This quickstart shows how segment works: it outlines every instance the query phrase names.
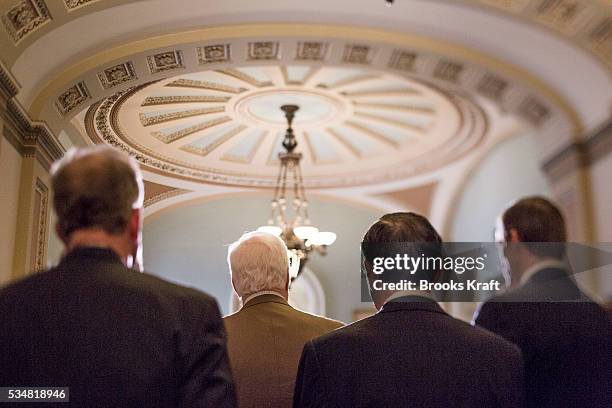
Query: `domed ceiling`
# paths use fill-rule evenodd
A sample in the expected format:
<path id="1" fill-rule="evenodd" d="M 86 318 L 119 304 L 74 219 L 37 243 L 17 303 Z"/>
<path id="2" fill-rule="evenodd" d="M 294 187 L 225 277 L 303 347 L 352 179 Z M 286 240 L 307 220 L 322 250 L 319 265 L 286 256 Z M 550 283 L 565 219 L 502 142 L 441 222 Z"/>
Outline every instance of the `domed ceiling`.
<path id="1" fill-rule="evenodd" d="M 130 150 L 150 167 L 197 180 L 256 186 L 273 185 L 278 171 L 278 153 L 282 150 L 281 143 L 287 124 L 280 106 L 284 104 L 295 104 L 299 106 L 294 123 L 299 150 L 303 155 L 302 168 L 309 186 L 324 187 L 353 185 L 403 177 L 434 169 L 459 157 L 481 141 L 486 131 L 486 120 L 484 113 L 465 99 L 454 97 L 425 83 L 381 71 L 347 67 L 294 65 L 266 65 L 209 70 L 177 76 L 136 87 L 119 93 L 89 112 L 89 128 L 108 142 Z"/>
<path id="2" fill-rule="evenodd" d="M 404 208 L 413 196 L 428 197 L 423 201 L 443 203 L 432 206 L 432 216 L 444 214 L 472 168 L 498 141 L 525 132 L 534 133 L 540 161 L 545 164 L 574 143 L 581 141 L 609 117 L 612 85 L 610 44 L 612 11 L 609 0 L 506 0 L 398 1 L 388 8 L 383 0 L 320 0 L 302 1 L 184 0 L 179 5 L 165 0 L 132 1 L 128 0 L 12 0 L 0 7 L 2 21 L 0 31 L 0 86 L 12 97 L 7 105 L 23 123 L 23 128 L 42 133 L 55 158 L 72 145 L 107 143 L 125 150 L 140 162 L 157 201 L 185 192 L 183 199 L 251 191 L 250 187 L 272 187 L 278 167 L 276 159 L 285 125 L 280 105 L 290 103 L 301 106 L 294 123 L 307 187 L 327 189 L 317 193 L 349 199 L 384 209 Z"/>

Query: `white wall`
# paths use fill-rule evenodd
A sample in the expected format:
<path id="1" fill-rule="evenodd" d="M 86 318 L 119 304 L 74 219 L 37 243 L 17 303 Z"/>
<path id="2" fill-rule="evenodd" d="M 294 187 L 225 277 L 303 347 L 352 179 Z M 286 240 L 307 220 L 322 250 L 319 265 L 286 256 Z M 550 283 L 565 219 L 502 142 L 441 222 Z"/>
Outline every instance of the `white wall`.
<path id="1" fill-rule="evenodd" d="M 16 225 L 17 219 L 19 193 L 22 158 L 14 148 L 4 137 L 0 136 L 0 178 L 1 182 L 0 193 L 0 286 L 7 282 L 12 275 Z"/>
<path id="2" fill-rule="evenodd" d="M 492 242 L 494 224 L 497 217 L 510 202 L 519 198 L 530 195 L 549 195 L 548 183 L 540 167 L 536 152 L 535 141 L 531 135 L 526 134 L 508 140 L 495 147 L 474 170 L 465 185 L 462 193 L 457 201 L 452 223 L 451 240 L 459 242 Z"/>

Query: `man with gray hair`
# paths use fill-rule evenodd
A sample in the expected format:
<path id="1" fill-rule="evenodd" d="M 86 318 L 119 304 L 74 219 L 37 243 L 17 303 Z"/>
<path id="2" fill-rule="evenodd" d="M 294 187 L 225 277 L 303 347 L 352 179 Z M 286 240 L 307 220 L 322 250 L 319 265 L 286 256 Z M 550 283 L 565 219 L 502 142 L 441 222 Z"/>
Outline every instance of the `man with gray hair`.
<path id="1" fill-rule="evenodd" d="M 20 281 L 0 290 L 0 386 L 69 387 L 68 398 L 71 406 L 236 407 L 236 400 L 227 353 L 225 331 L 215 299 L 198 291 L 171 284 L 155 277 L 135 271 L 140 246 L 143 198 L 142 177 L 135 160 L 109 147 L 99 146 L 71 151 L 52 168 L 53 203 L 58 219 L 56 230 L 65 247 L 65 254 L 58 266 Z"/>
<path id="2" fill-rule="evenodd" d="M 236 384 L 239 406 L 243 408 L 256 407 L 291 407 L 296 374 L 301 351 L 307 341 L 342 326 L 340 322 L 298 311 L 288 304 L 289 270 L 288 251 L 281 239 L 271 234 L 260 232 L 251 232 L 245 234 L 228 248 L 228 260 L 233 288 L 242 301 L 243 307 L 237 312 L 224 319 L 228 334 L 228 350 Z"/>

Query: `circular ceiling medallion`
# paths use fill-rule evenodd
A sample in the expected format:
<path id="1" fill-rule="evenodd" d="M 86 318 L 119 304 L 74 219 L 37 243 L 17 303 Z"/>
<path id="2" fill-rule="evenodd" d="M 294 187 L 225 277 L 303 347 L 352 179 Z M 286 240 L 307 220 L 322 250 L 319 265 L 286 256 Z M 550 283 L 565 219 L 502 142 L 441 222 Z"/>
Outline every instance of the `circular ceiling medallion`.
<path id="1" fill-rule="evenodd" d="M 280 105 L 295 104 L 300 106 L 294 122 L 299 151 L 303 154 L 302 170 L 307 187 L 334 187 L 358 185 L 398 179 L 436 169 L 466 153 L 483 139 L 487 126 L 485 113 L 468 99 L 442 91 L 422 82 L 392 73 L 366 68 L 351 68 L 336 66 L 265 65 L 208 70 L 169 78 L 118 93 L 89 110 L 88 129 L 109 143 L 128 151 L 149 168 L 169 175 L 207 182 L 254 186 L 273 186 L 277 175 L 278 157 L 286 124 Z"/>
<path id="2" fill-rule="evenodd" d="M 296 88 L 297 89 L 276 89 L 257 91 L 251 93 L 243 98 L 238 100 L 234 106 L 235 111 L 246 118 L 246 122 L 257 123 L 263 127 L 271 127 L 275 129 L 287 127 L 284 112 L 280 111 L 280 106 L 287 104 L 298 105 L 299 109 L 293 122 L 296 127 L 304 128 L 319 128 L 346 120 L 349 109 L 346 101 L 323 91 L 315 91 Z"/>

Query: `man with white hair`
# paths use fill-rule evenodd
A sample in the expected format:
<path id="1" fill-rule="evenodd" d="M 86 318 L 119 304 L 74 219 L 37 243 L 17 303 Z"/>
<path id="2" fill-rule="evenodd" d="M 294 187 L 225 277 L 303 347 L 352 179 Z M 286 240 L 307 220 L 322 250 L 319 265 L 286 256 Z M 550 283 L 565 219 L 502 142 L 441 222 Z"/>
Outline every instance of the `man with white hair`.
<path id="1" fill-rule="evenodd" d="M 52 180 L 54 195 L 53 205 L 58 219 L 56 232 L 65 245 L 65 254 L 59 265 L 47 271 L 36 274 L 0 290 L 0 387 L 69 387 L 66 406 L 85 407 L 236 407 L 236 400 L 227 353 L 224 327 L 216 301 L 204 293 L 169 283 L 153 276 L 134 270 L 134 260 L 138 258 L 142 225 L 143 187 L 138 163 L 126 155 L 109 147 L 98 146 L 71 151 L 54 166 Z"/>
<path id="2" fill-rule="evenodd" d="M 287 249 L 281 239 L 271 234 L 259 232 L 251 232 L 245 234 L 228 248 L 228 258 L 233 288 L 242 301 L 243 307 L 237 312 L 225 318 L 225 323 L 228 335 L 228 349 L 240 407 L 291 407 L 295 381 L 300 355 L 304 345 L 307 341 L 342 326 L 340 322 L 298 311 L 288 304 L 289 268 Z"/>

